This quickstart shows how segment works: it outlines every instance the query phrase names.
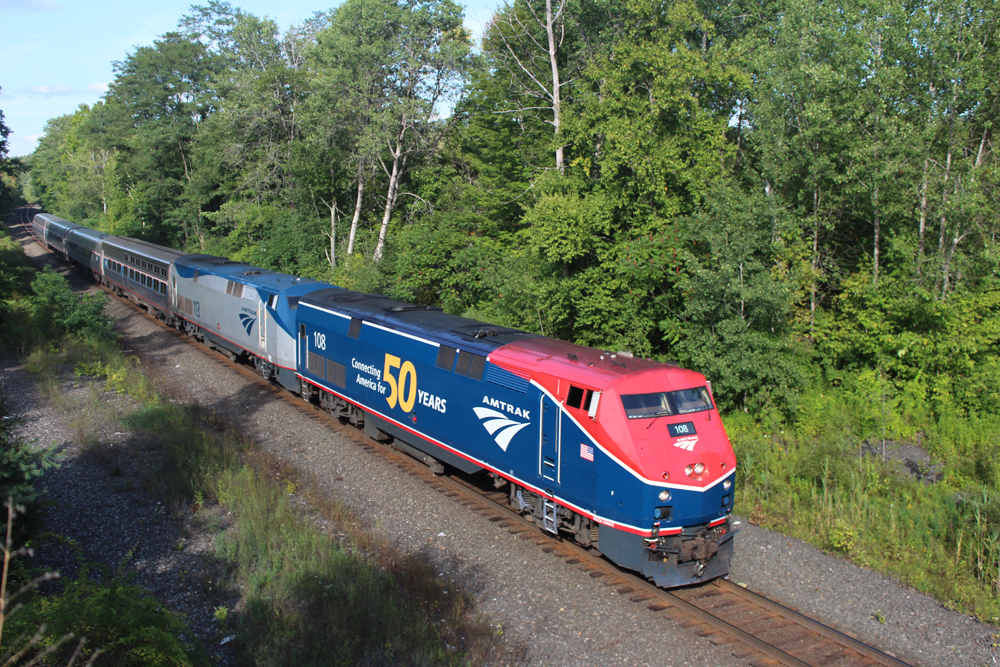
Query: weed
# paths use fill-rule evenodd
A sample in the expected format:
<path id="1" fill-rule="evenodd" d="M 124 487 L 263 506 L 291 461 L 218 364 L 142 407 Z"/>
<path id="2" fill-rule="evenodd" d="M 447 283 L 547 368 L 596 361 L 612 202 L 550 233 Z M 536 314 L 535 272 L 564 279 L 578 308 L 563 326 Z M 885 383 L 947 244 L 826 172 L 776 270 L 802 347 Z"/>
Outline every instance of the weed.
<path id="1" fill-rule="evenodd" d="M 23 440 L 17 433 L 17 429 L 24 416 L 14 407 L 13 398 L 5 385 L 0 384 L 0 493 L 0 497 L 10 497 L 15 505 L 22 505 L 36 501 L 39 493 L 35 488 L 35 482 L 49 469 L 58 464 L 58 456 L 52 448 L 38 448 Z"/>
<path id="2" fill-rule="evenodd" d="M 1000 490 L 983 480 L 993 479 L 1000 454 L 981 443 L 1000 442 L 1000 420 L 971 416 L 964 422 L 952 417 L 939 421 L 938 432 L 947 428 L 950 441 L 966 455 L 953 450 L 941 481 L 930 484 L 879 456 L 865 455 L 866 447 L 855 429 L 825 429 L 822 419 L 837 420 L 837 411 L 824 417 L 818 410 L 811 414 L 805 435 L 785 426 L 785 443 L 778 444 L 754 421 L 738 414 L 727 421 L 742 471 L 736 497 L 737 511 L 753 523 L 777 529 L 867 566 L 895 575 L 908 584 L 987 621 L 1000 615 Z M 928 434 L 929 449 L 941 449 L 941 441 Z M 841 399 L 826 397 L 835 404 Z"/>
<path id="3" fill-rule="evenodd" d="M 858 538 L 857 531 L 851 526 L 842 520 L 838 519 L 828 533 L 828 544 L 831 549 L 840 553 L 849 554 L 855 547 Z"/>
<path id="4" fill-rule="evenodd" d="M 219 606 L 214 609 L 214 617 L 219 622 L 222 633 L 228 632 L 229 609 L 224 606 Z"/>

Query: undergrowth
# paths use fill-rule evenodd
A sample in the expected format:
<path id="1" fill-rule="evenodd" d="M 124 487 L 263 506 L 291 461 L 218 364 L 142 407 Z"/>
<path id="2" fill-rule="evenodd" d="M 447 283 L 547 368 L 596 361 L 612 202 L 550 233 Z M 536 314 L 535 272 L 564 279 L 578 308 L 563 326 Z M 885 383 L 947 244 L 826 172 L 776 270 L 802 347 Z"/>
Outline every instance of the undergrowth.
<path id="1" fill-rule="evenodd" d="M 210 663 L 206 652 L 181 619 L 143 589 L 132 583 L 120 568 L 118 572 L 95 577 L 89 570 L 84 570 L 76 579 L 65 584 L 57 594 L 36 596 L 8 620 L 6 633 L 12 637 L 29 636 L 39 628 L 45 628 L 35 646 L 37 651 L 51 651 L 41 665 L 64 665 L 71 662 L 75 653 L 81 658 L 98 657 L 94 664 L 121 667 L 207 667 Z M 85 638 L 85 644 L 62 641 L 67 637 Z"/>
<path id="2" fill-rule="evenodd" d="M 931 463 L 903 462 L 890 456 L 883 459 L 881 428 L 867 429 L 850 414 L 850 399 L 828 388 L 814 403 L 824 406 L 826 426 L 818 411 L 791 425 L 778 419 L 766 424 L 739 412 L 725 417 L 738 459 L 736 512 L 754 523 L 792 535 L 865 566 L 896 576 L 904 582 L 941 600 L 945 605 L 995 623 L 1000 622 L 1000 492 L 996 491 L 1000 465 L 1000 416 L 945 414 L 922 429 L 913 429 L 909 440 L 890 440 L 888 450 L 902 443 L 930 452 Z M 887 428 L 890 439 L 899 432 Z"/>
<path id="3" fill-rule="evenodd" d="M 431 563 L 400 553 L 397 547 L 364 529 L 344 504 L 326 497 L 314 483 L 269 453 L 254 447 L 230 426 L 203 408 L 162 403 L 146 406 L 127 420 L 130 427 L 157 440 L 156 459 L 150 461 L 149 481 L 160 496 L 171 502 L 221 503 L 235 524 L 217 538 L 216 555 L 233 570 L 229 588 L 239 589 L 246 602 L 244 611 L 225 614 L 226 623 L 234 625 L 242 663 L 250 665 L 339 665 L 378 664 L 478 665 L 513 655 L 487 621 L 476 613 L 471 600 L 455 583 L 438 577 Z M 319 526 L 337 526 L 333 536 Z M 309 502 L 292 504 L 293 494 Z"/>

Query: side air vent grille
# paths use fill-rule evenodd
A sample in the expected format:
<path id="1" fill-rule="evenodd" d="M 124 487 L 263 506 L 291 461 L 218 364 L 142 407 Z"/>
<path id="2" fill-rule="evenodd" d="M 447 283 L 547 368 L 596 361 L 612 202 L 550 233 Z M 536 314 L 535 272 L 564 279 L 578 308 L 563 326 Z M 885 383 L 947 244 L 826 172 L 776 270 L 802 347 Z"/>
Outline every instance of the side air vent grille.
<path id="1" fill-rule="evenodd" d="M 436 362 L 436 367 L 449 371 L 449 372 L 453 370 L 455 362 L 455 356 L 457 349 L 449 346 L 441 345 L 439 349 Z"/>
<path id="2" fill-rule="evenodd" d="M 238 283 L 234 281 L 227 281 L 227 287 L 226 291 L 227 295 L 234 296 L 238 298 L 243 298 L 244 286 L 242 283 Z"/>
<path id="3" fill-rule="evenodd" d="M 528 381 L 492 364 L 487 370 L 486 375 L 486 380 L 491 383 L 506 387 L 520 393 L 526 393 L 529 385 Z"/>
<path id="4" fill-rule="evenodd" d="M 326 359 L 323 357 L 315 353 L 310 351 L 307 358 L 307 367 L 310 373 L 322 379 L 326 379 Z"/>
<path id="5" fill-rule="evenodd" d="M 342 388 L 346 388 L 346 371 L 345 366 L 336 362 L 331 360 L 327 360 L 327 377 L 330 382 L 335 385 Z"/>
<path id="6" fill-rule="evenodd" d="M 486 358 L 483 356 L 474 354 L 463 350 L 459 352 L 457 366 L 455 372 L 477 380 L 482 380 L 484 371 Z"/>
<path id="7" fill-rule="evenodd" d="M 350 324 L 348 333 L 349 337 L 357 339 L 360 337 L 361 330 L 362 324 L 362 320 L 358 318 L 352 318 Z"/>

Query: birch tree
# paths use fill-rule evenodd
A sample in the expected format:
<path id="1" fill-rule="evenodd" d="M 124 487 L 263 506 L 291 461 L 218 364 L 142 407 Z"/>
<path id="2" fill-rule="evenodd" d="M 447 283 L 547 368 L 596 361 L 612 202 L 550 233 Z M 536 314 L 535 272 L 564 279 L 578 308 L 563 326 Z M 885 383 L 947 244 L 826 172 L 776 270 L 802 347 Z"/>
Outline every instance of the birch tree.
<path id="1" fill-rule="evenodd" d="M 512 115 L 533 115 L 536 111 L 551 115 L 543 121 L 553 128 L 555 146 L 555 167 L 561 174 L 564 170 L 564 145 L 562 139 L 562 120 L 563 88 L 572 83 L 572 78 L 567 80 L 561 71 L 565 64 L 564 48 L 567 36 L 567 0 L 516 0 L 511 4 L 506 2 L 494 17 L 484 38 L 484 49 L 490 53 L 492 63 L 508 81 L 512 92 L 526 103 L 501 111 Z"/>
<path id="2" fill-rule="evenodd" d="M 327 90 L 318 93 L 352 121 L 352 135 L 349 139 L 357 169 L 357 198 L 351 234 L 356 230 L 362 197 L 370 174 L 368 164 L 379 167 L 386 179 L 382 218 L 373 257 L 378 262 L 383 256 L 389 225 L 401 194 L 402 179 L 417 157 L 437 151 L 450 123 L 442 117 L 458 99 L 472 48 L 462 24 L 462 8 L 452 0 L 348 0 L 333 12 L 330 27 L 319 34 L 314 54 L 314 65 Z"/>

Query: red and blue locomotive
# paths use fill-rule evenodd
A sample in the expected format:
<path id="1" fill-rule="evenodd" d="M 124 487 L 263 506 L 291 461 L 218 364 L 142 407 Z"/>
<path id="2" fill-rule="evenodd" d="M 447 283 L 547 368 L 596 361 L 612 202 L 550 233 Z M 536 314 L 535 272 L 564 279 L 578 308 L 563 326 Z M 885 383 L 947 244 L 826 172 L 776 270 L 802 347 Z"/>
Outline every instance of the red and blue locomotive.
<path id="1" fill-rule="evenodd" d="M 298 304 L 299 370 L 305 397 L 313 396 L 334 413 L 363 424 L 375 439 L 390 439 L 433 466 L 445 463 L 470 473 L 487 470 L 498 488 L 507 483 L 511 505 L 552 533 L 570 533 L 582 545 L 595 547 L 617 564 L 638 571 L 663 587 L 691 584 L 728 573 L 733 541 L 731 522 L 735 458 L 704 376 L 681 368 L 594 349 L 450 315 L 438 309 L 414 306 L 379 296 L 334 288 L 305 294 Z"/>
<path id="2" fill-rule="evenodd" d="M 360 427 L 377 440 L 387 441 L 443 472 L 445 463 L 467 473 L 491 475 L 495 488 L 508 487 L 510 505 L 549 532 L 566 535 L 666 587 L 696 583 L 728 573 L 733 547 L 732 512 L 736 460 L 705 378 L 696 372 L 619 353 L 612 353 L 447 314 L 438 308 L 417 306 L 278 273 L 217 257 L 194 255 L 97 232 L 45 216 L 35 216 L 42 240 L 49 240 L 47 224 L 69 226 L 67 244 L 86 248 L 86 258 L 72 260 L 82 269 L 161 318 L 238 360 L 251 361 L 264 376 Z"/>

